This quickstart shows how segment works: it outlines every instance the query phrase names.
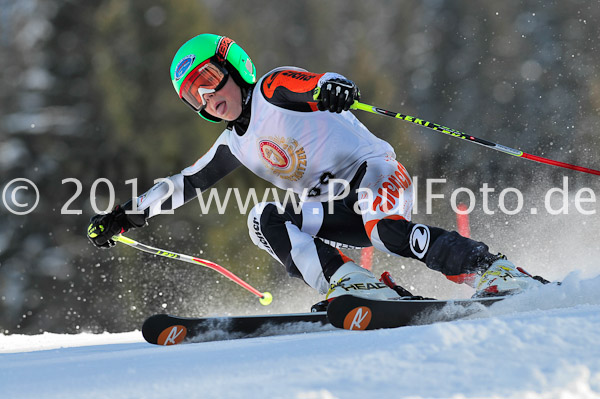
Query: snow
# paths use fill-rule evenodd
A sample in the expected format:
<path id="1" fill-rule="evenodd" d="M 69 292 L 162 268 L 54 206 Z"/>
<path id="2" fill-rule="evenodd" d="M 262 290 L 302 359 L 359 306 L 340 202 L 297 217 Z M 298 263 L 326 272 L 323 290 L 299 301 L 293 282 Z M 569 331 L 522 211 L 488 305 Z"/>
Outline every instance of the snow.
<path id="1" fill-rule="evenodd" d="M 119 334 L 100 334 L 17 336 L 0 336 L 0 390 L 3 398 L 177 398 L 291 398 L 304 399 L 367 398 L 596 398 L 600 397 L 600 289 L 600 276 L 584 279 L 575 272 L 566 277 L 562 286 L 545 286 L 493 305 L 481 314 L 458 321 L 367 332 L 334 330 L 163 347 L 146 344 L 138 331 Z"/>

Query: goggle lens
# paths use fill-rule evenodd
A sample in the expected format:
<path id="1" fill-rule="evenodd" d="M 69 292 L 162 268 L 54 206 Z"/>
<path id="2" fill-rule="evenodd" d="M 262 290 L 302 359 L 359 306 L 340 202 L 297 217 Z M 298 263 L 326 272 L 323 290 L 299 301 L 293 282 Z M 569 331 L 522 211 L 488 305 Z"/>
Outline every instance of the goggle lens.
<path id="1" fill-rule="evenodd" d="M 199 65 L 191 71 L 182 83 L 180 90 L 180 97 L 196 111 L 198 112 L 204 109 L 206 105 L 204 98 L 204 94 L 215 92 L 219 90 L 226 84 L 229 74 L 227 70 L 221 66 L 207 60 Z"/>

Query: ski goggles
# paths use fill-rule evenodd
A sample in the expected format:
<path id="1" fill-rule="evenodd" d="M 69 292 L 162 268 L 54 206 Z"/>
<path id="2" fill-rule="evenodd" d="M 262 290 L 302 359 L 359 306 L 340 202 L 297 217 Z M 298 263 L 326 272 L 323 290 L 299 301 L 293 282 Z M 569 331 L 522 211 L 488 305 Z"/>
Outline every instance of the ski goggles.
<path id="1" fill-rule="evenodd" d="M 182 99 L 197 112 L 202 111 L 206 105 L 203 95 L 215 92 L 221 89 L 227 82 L 230 73 L 223 67 L 213 62 L 209 59 L 199 65 L 191 71 L 182 83 L 179 94 Z"/>

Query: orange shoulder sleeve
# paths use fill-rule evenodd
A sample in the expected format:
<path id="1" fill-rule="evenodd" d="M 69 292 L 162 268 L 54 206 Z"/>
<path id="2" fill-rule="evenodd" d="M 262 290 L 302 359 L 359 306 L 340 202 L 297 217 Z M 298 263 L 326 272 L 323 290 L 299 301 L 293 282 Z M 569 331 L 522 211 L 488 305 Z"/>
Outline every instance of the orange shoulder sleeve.
<path id="1" fill-rule="evenodd" d="M 272 73 L 264 78 L 260 88 L 263 95 L 267 101 L 277 106 L 287 109 L 303 112 L 317 111 L 317 102 L 313 98 L 314 89 L 318 86 L 319 79 L 324 74 L 317 74 L 303 71 L 291 70 L 280 70 Z"/>

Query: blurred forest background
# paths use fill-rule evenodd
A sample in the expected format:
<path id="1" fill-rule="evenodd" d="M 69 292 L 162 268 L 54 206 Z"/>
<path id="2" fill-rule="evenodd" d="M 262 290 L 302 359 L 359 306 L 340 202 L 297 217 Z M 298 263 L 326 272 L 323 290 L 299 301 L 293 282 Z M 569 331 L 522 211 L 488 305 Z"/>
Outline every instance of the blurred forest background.
<path id="1" fill-rule="evenodd" d="M 120 245 L 108 251 L 95 250 L 85 237 L 89 218 L 94 214 L 89 201 L 93 182 L 102 177 L 113 183 L 118 204 L 131 198 L 132 186 L 125 181 L 138 178 L 138 195 L 153 185 L 154 179 L 175 174 L 205 153 L 225 126 L 206 123 L 178 99 L 169 79 L 170 60 L 180 45 L 197 34 L 210 32 L 230 36 L 251 55 L 260 76 L 276 66 L 292 65 L 316 72 L 336 71 L 358 82 L 365 102 L 449 126 L 529 153 L 600 169 L 600 87 L 600 8 L 595 0 L 451 1 L 443 0 L 359 1 L 96 0 L 0 0 L 0 187 L 15 178 L 29 178 L 40 188 L 40 203 L 34 212 L 24 216 L 13 215 L 0 203 L 0 332 L 9 333 L 129 331 L 140 327 L 144 318 L 157 311 L 183 315 L 235 314 L 308 310 L 320 298 L 300 281 L 288 279 L 284 269 L 250 243 L 245 218 L 234 205 L 224 215 L 202 214 L 194 201 L 174 213 L 153 218 L 147 228 L 130 232 L 131 237 L 149 244 L 210 259 L 232 270 L 258 289 L 272 291 L 275 299 L 270 308 L 262 308 L 253 296 L 208 269 L 150 256 Z M 484 181 L 496 188 L 495 196 L 505 187 L 514 187 L 528 194 L 537 188 L 562 187 L 563 176 L 569 177 L 570 188 L 591 187 L 599 195 L 597 178 L 515 158 L 392 119 L 363 114 L 357 116 L 377 135 L 393 144 L 400 161 L 421 181 L 417 221 L 454 229 L 454 216 L 448 201 L 435 201 L 433 215 L 424 215 L 424 179 L 443 178 L 449 180 L 436 191 L 448 195 L 457 187 L 467 187 L 477 193 Z M 598 254 L 596 216 L 548 222 L 544 217 L 484 215 L 478 205 L 472 216 L 472 235 L 487 242 L 510 243 L 509 248 L 529 261 L 564 266 L 565 273 L 577 265 L 567 264 L 561 242 L 554 241 L 576 222 L 580 237 L 597 237 L 579 253 Z M 422 294 L 439 296 L 447 281 L 416 262 L 376 255 L 375 271 L 390 270 L 398 282 Z M 266 189 L 268 185 L 241 168 L 215 186 L 223 192 L 229 187 Z M 67 208 L 82 211 L 81 215 L 65 215 L 60 212 L 77 191 L 70 178 L 81 180 L 83 190 Z M 98 207 L 107 207 L 108 187 L 97 185 Z"/>

